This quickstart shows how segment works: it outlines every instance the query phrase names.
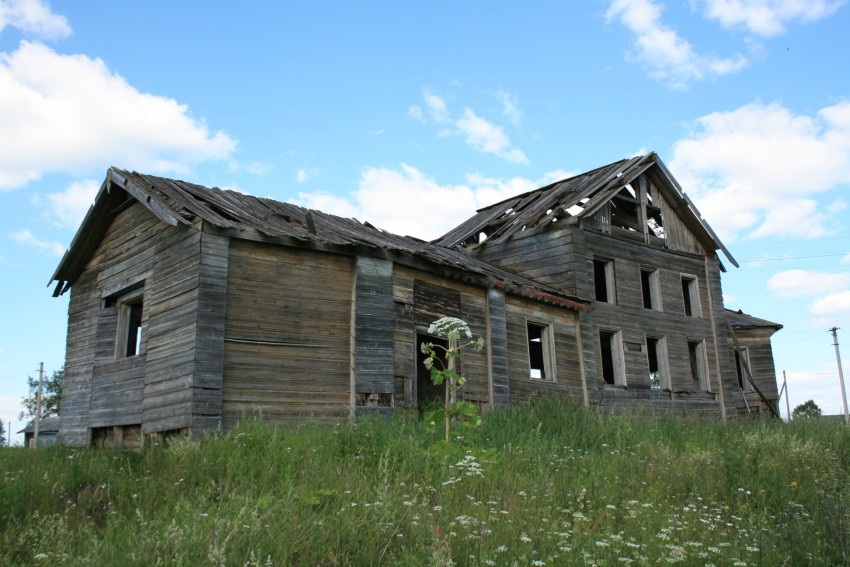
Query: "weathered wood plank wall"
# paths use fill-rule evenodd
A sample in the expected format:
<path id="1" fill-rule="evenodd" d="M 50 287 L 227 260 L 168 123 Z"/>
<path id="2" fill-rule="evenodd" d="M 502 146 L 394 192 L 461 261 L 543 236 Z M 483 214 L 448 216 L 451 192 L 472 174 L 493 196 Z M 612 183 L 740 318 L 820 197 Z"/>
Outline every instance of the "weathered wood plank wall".
<path id="1" fill-rule="evenodd" d="M 416 333 L 426 334 L 430 324 L 441 317 L 447 316 L 460 318 L 467 322 L 475 338 L 486 337 L 487 305 L 487 293 L 486 289 L 424 272 L 413 268 L 396 264 L 393 273 L 393 295 L 396 308 L 396 318 L 394 334 L 395 350 L 394 368 L 398 383 L 405 379 L 412 382 L 415 389 L 416 375 Z M 463 398 L 483 404 L 490 403 L 490 390 L 487 351 L 476 351 L 469 349 L 464 352 L 462 371 L 467 383 L 462 393 Z"/>
<path id="2" fill-rule="evenodd" d="M 356 272 L 354 286 L 354 323 L 352 330 L 353 385 L 355 397 L 353 403 L 358 413 L 371 412 L 389 412 L 394 403 L 395 385 L 393 344 L 395 309 L 393 298 L 393 265 L 391 261 L 358 256 L 356 260 Z"/>
<path id="3" fill-rule="evenodd" d="M 535 397 L 557 395 L 566 396 L 580 401 L 583 400 L 583 390 L 579 351 L 579 317 L 577 312 L 552 306 L 540 304 L 526 299 L 508 295 L 505 300 L 510 391 L 512 403 L 526 401 Z M 530 378 L 529 343 L 527 324 L 529 322 L 550 326 L 554 334 L 554 355 L 555 381 Z"/>
<path id="4" fill-rule="evenodd" d="M 231 428 L 244 416 L 262 415 L 268 422 L 291 423 L 308 418 L 316 420 L 337 420 L 349 414 L 351 406 L 351 307 L 354 276 L 353 258 L 326 253 L 238 240 L 231 240 L 228 271 L 222 415 L 224 429 Z"/>
<path id="5" fill-rule="evenodd" d="M 66 367 L 67 384 L 63 394 L 63 435 L 68 443 L 83 444 L 88 441 L 89 428 L 145 424 L 142 433 L 188 425 L 190 409 L 183 401 L 193 373 L 197 286 L 198 231 L 192 229 L 167 227 L 138 202 L 133 202 L 117 213 L 72 290 L 71 306 L 69 310 L 69 337 Z M 128 289 L 143 289 L 142 336 L 139 352 L 127 358 L 116 352 L 118 333 L 118 308 L 110 298 L 119 297 Z"/>
<path id="6" fill-rule="evenodd" d="M 194 431 L 215 430 L 221 425 L 223 377 L 224 373 L 225 329 L 227 298 L 227 282 L 230 239 L 224 236 L 216 235 L 205 230 L 202 234 L 199 270 L 199 286 L 193 390 L 192 425 Z"/>

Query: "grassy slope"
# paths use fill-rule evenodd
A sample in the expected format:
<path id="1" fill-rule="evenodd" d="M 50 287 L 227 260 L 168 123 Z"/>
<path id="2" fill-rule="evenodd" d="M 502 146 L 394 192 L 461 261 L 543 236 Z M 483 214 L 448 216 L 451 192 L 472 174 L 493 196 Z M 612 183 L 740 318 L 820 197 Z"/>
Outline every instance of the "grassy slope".
<path id="1" fill-rule="evenodd" d="M 730 426 L 696 421 L 603 415 L 564 403 L 540 403 L 487 415 L 480 429 L 463 431 L 465 438 L 446 449 L 429 429 L 411 419 L 276 432 L 257 422 L 223 438 L 195 442 L 182 439 L 169 447 L 150 447 L 141 454 L 58 448 L 34 452 L 21 449 L 0 449 L 0 565 L 139 565 L 602 565 L 680 562 L 687 565 L 840 565 L 850 563 L 850 431 L 839 424 L 802 420 L 792 423 L 752 423 Z"/>

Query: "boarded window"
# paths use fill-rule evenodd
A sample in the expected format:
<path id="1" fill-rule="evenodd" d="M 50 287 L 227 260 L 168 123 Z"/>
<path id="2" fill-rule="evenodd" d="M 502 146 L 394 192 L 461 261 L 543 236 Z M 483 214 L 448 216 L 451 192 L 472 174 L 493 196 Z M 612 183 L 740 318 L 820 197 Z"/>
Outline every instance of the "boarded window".
<path id="1" fill-rule="evenodd" d="M 594 275 L 595 299 L 600 302 L 615 303 L 614 282 L 614 274 L 613 261 L 605 259 L 593 259 Z"/>
<path id="2" fill-rule="evenodd" d="M 647 337 L 647 353 L 650 387 L 654 390 L 667 390 L 671 389 L 670 375 L 667 360 L 666 340 L 663 338 L 655 338 Z"/>
<path id="3" fill-rule="evenodd" d="M 708 376 L 705 347 L 705 341 L 688 341 L 689 360 L 693 389 L 698 390 L 708 391 Z"/>
<path id="4" fill-rule="evenodd" d="M 649 309 L 660 310 L 661 303 L 659 299 L 659 295 L 658 274 L 657 270 L 645 269 L 641 269 L 641 285 L 643 304 L 644 308 Z"/>
<path id="5" fill-rule="evenodd" d="M 699 291 L 696 278 L 689 276 L 682 276 L 681 283 L 684 306 L 684 312 L 686 316 L 701 317 L 701 310 L 699 298 Z"/>
<path id="6" fill-rule="evenodd" d="M 532 379 L 554 381 L 554 368 L 553 351 L 551 326 L 539 324 L 531 322 L 527 322 L 527 330 L 529 361 L 529 377 Z"/>
<path id="7" fill-rule="evenodd" d="M 626 385 L 622 340 L 620 332 L 614 331 L 600 330 L 599 336 L 602 372 L 603 379 L 607 384 L 616 385 Z"/>

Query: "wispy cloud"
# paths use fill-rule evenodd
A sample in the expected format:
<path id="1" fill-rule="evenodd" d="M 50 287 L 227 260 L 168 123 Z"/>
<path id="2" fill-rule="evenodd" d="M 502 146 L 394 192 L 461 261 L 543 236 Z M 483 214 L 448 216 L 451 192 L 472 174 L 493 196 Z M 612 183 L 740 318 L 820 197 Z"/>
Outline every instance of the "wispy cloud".
<path id="1" fill-rule="evenodd" d="M 445 127 L 438 134 L 442 136 L 459 135 L 463 136 L 466 144 L 474 150 L 495 155 L 506 161 L 513 163 L 528 164 L 529 160 L 523 151 L 513 146 L 503 127 L 478 115 L 471 107 L 465 107 L 460 117 L 453 119 L 444 98 L 426 91 L 423 95 L 425 105 L 424 108 L 418 105 L 411 106 L 408 110 L 408 116 L 426 123 L 431 122 Z M 513 120 L 520 120 L 521 112 L 516 104 L 516 100 L 506 95 L 499 95 L 503 106 L 503 112 Z"/>
<path id="2" fill-rule="evenodd" d="M 497 98 L 502 104 L 502 115 L 513 124 L 518 125 L 522 122 L 523 116 L 523 112 L 520 110 L 516 96 L 509 93 L 501 89 L 497 94 Z"/>
<path id="3" fill-rule="evenodd" d="M 0 190 L 23 186 L 47 173 L 62 172 L 77 174 L 94 168 L 103 169 L 112 164 L 155 172 L 187 172 L 191 164 L 207 160 L 229 158 L 237 143 L 224 132 L 211 132 L 205 123 L 190 116 L 189 108 L 172 99 L 138 91 L 119 75 L 109 70 L 104 61 L 81 55 L 62 55 L 41 44 L 24 41 L 14 53 L 0 53 L 0 113 L 4 118 L 0 123 Z"/>
<path id="4" fill-rule="evenodd" d="M 316 177 L 319 173 L 319 169 L 315 168 L 299 168 L 296 172 L 295 178 L 296 182 L 300 183 L 304 183 Z"/>
<path id="5" fill-rule="evenodd" d="M 649 0 L 613 0 L 606 13 L 608 22 L 617 20 L 635 36 L 631 57 L 648 68 L 651 76 L 668 84 L 674 89 L 683 89 L 693 82 L 712 77 L 725 75 L 737 72 L 749 63 L 741 53 L 727 58 L 698 54 L 687 40 L 682 37 L 672 28 L 662 22 L 662 4 Z"/>
<path id="6" fill-rule="evenodd" d="M 38 239 L 29 229 L 22 229 L 18 231 L 10 234 L 9 236 L 14 242 L 31 247 L 43 253 L 57 256 L 61 256 L 65 252 L 65 248 L 61 243 L 54 241 L 46 241 Z"/>
<path id="7" fill-rule="evenodd" d="M 704 0 L 705 7 L 704 14 L 706 18 L 715 20 L 725 27 L 742 27 L 752 33 L 764 37 L 776 36 L 785 32 L 786 24 L 797 21 L 804 22 L 812 22 L 830 16 L 844 4 L 844 0 Z"/>
<path id="8" fill-rule="evenodd" d="M 485 153 L 491 153 L 509 162 L 525 164 L 529 163 L 527 156 L 519 149 L 513 147 L 503 128 L 477 116 L 471 108 L 465 108 L 462 117 L 455 122 L 456 127 L 465 135 L 465 142 L 472 148 Z"/>
<path id="9" fill-rule="evenodd" d="M 846 202 L 840 198 L 824 200 L 822 194 L 850 182 L 850 102 L 842 102 L 822 109 L 814 115 L 797 115 L 778 103 L 766 104 L 755 102 L 732 111 L 712 113 L 695 120 L 693 132 L 675 144 L 670 168 L 687 192 L 696 199 L 701 211 L 723 237 L 733 239 L 738 233 L 747 232 L 756 237 L 779 235 L 787 237 L 814 238 L 833 233 L 839 225 Z"/>
<path id="10" fill-rule="evenodd" d="M 48 217 L 54 224 L 62 228 L 77 228 L 81 223 L 90 206 L 92 205 L 100 187 L 100 182 L 90 179 L 72 183 L 61 192 L 47 194 Z"/>
<path id="11" fill-rule="evenodd" d="M 14 27 L 26 34 L 45 39 L 54 39 L 67 37 L 73 32 L 67 19 L 63 16 L 53 13 L 48 3 L 41 0 L 1 0 L 0 5 L 0 34 L 7 27 Z"/>

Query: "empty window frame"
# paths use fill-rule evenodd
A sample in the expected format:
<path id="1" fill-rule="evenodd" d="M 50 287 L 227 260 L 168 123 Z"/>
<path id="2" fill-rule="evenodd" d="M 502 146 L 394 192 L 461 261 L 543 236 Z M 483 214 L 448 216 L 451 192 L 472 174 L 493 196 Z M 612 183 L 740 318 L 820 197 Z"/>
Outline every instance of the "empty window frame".
<path id="1" fill-rule="evenodd" d="M 614 264 L 612 260 L 604 259 L 593 259 L 594 276 L 595 296 L 596 301 L 610 303 L 616 303 L 614 272 Z"/>
<path id="2" fill-rule="evenodd" d="M 665 337 L 646 337 L 650 388 L 653 390 L 672 390 L 668 361 L 666 342 Z"/>
<path id="3" fill-rule="evenodd" d="M 646 182 L 646 196 L 645 215 L 648 234 L 662 239 L 666 237 L 661 210 L 654 201 L 654 197 L 655 187 Z"/>
<path id="4" fill-rule="evenodd" d="M 135 356 L 141 354 L 143 334 L 143 326 L 144 304 L 143 300 L 144 288 L 139 288 L 132 291 L 108 300 L 106 304 L 113 303 L 118 310 L 118 316 L 115 353 L 115 359 Z"/>
<path id="5" fill-rule="evenodd" d="M 748 376 L 752 377 L 749 356 L 749 350 L 745 347 L 741 347 L 735 350 L 735 362 L 739 389 L 746 391 L 752 391 L 752 384 Z"/>
<path id="6" fill-rule="evenodd" d="M 546 325 L 527 321 L 527 331 L 529 362 L 529 378 L 538 380 L 555 381 L 554 343 L 551 325 Z"/>
<path id="7" fill-rule="evenodd" d="M 698 281 L 695 276 L 681 275 L 681 283 L 684 307 L 684 312 L 686 316 L 701 317 L 701 308 Z"/>
<path id="8" fill-rule="evenodd" d="M 705 341 L 688 341 L 688 351 L 692 383 L 694 390 L 710 391 L 709 385 Z"/>
<path id="9" fill-rule="evenodd" d="M 653 269 L 641 269 L 640 275 L 641 279 L 641 287 L 643 303 L 643 307 L 647 309 L 661 310 L 660 291 L 660 287 L 658 281 L 658 271 Z"/>
<path id="10" fill-rule="evenodd" d="M 612 385 L 626 386 L 622 337 L 620 331 L 600 330 L 599 335 L 601 361 L 602 377 L 605 383 Z"/>

